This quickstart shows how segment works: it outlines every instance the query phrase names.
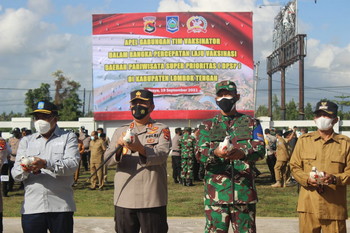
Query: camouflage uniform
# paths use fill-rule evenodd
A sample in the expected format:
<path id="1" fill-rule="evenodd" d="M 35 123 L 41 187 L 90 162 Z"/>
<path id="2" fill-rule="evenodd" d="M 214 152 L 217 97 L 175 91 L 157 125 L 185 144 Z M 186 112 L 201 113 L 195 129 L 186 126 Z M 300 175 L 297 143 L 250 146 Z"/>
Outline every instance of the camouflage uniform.
<path id="1" fill-rule="evenodd" d="M 198 157 L 205 167 L 206 173 L 204 179 L 204 184 L 205 194 L 204 199 L 206 218 L 206 223 L 205 232 L 228 232 L 230 220 L 233 226 L 234 232 L 256 232 L 255 221 L 255 205 L 258 200 L 254 180 L 253 166 L 255 165 L 255 161 L 264 157 L 265 149 L 263 135 L 260 124 L 253 118 L 249 116 L 238 113 L 233 116 L 225 116 L 221 114 L 203 122 L 199 127 L 200 131 L 198 146 Z M 244 159 L 231 161 L 214 155 L 214 151 L 219 143 L 223 141 L 226 135 L 231 135 L 231 142 L 235 147 L 241 149 L 245 155 Z"/>
<path id="2" fill-rule="evenodd" d="M 188 132 L 184 132 L 183 136 L 180 140 L 181 158 L 181 178 L 183 182 L 189 184 L 187 185 L 191 185 L 193 180 L 193 171 L 194 155 L 195 143 L 196 141 L 194 137 Z"/>

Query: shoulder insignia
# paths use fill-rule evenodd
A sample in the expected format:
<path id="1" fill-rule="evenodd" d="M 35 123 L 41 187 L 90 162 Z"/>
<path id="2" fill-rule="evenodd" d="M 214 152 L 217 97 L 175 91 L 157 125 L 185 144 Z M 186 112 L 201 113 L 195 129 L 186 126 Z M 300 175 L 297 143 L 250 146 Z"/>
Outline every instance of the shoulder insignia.
<path id="1" fill-rule="evenodd" d="M 164 135 L 164 137 L 168 142 L 170 139 L 170 130 L 167 128 L 163 129 L 162 131 Z"/>

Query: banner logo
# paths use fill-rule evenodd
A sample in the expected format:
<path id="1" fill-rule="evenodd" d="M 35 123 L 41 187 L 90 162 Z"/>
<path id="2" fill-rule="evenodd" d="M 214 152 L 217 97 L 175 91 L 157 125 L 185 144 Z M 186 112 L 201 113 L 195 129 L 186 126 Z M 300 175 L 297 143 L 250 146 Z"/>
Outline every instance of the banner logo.
<path id="1" fill-rule="evenodd" d="M 207 22 L 205 18 L 201 16 L 192 16 L 194 17 L 190 17 L 187 21 L 187 28 L 188 28 L 187 32 L 189 33 L 193 32 L 194 33 L 202 33 L 200 32 L 206 33 L 207 31 Z"/>
<path id="2" fill-rule="evenodd" d="M 178 31 L 179 29 L 179 16 L 166 16 L 166 30 L 171 33 L 174 33 Z"/>
<path id="3" fill-rule="evenodd" d="M 152 33 L 156 31 L 156 17 L 152 16 L 148 16 L 143 18 L 144 22 L 144 31 L 147 33 Z"/>

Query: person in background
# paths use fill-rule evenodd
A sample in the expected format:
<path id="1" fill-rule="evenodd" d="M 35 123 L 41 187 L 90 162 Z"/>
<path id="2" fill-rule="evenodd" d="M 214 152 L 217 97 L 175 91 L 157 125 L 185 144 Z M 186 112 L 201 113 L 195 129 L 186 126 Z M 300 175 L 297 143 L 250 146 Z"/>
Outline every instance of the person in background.
<path id="1" fill-rule="evenodd" d="M 5 139 L 3 138 L 2 137 L 2 133 L 0 130 L 0 170 L 2 170 L 2 165 L 6 163 L 7 165 L 7 157 L 8 157 L 10 153 L 8 145 Z M 1 194 L 0 197 L 0 232 L 3 232 L 3 200 Z M 0 187 L 0 194 L 1 192 L 1 185 Z M 6 171 L 8 171 L 7 168 Z"/>
<path id="2" fill-rule="evenodd" d="M 199 127 L 198 147 L 197 151 L 198 155 L 206 170 L 204 181 L 204 200 L 206 220 L 205 229 L 205 233 L 214 232 L 228 233 L 230 221 L 235 232 L 256 232 L 256 226 L 255 219 L 256 213 L 257 193 L 254 180 L 255 175 L 252 169 L 256 160 L 264 158 L 265 150 L 263 134 L 261 126 L 258 121 L 250 116 L 239 113 L 236 109 L 236 103 L 240 98 L 240 94 L 238 94 L 236 85 L 233 81 L 226 80 L 216 84 L 216 102 L 221 110 L 220 114 L 211 119 L 203 121 Z M 225 146 L 219 146 L 221 142 L 225 142 Z"/>
<path id="3" fill-rule="evenodd" d="M 300 130 L 300 135 L 302 135 L 308 133 L 308 128 L 304 127 L 303 126 Z"/>
<path id="4" fill-rule="evenodd" d="M 272 135 L 270 129 L 266 128 L 264 132 L 265 133 L 265 137 L 266 157 L 266 162 L 268 166 L 271 176 L 271 182 L 274 183 L 276 182 L 274 169 L 276 162 L 276 153 L 277 145 L 276 147 L 277 141 L 277 140 L 276 136 Z"/>
<path id="5" fill-rule="evenodd" d="M 181 157 L 180 140 L 182 137 L 182 132 L 181 128 L 175 128 L 175 135 L 172 139 L 171 155 L 172 161 L 172 167 L 173 171 L 172 175 L 174 182 L 175 183 L 179 183 L 181 180 Z"/>
<path id="6" fill-rule="evenodd" d="M 90 151 L 89 147 L 91 139 L 88 133 L 88 130 L 84 128 L 86 127 L 81 127 L 81 130 L 79 139 L 83 142 L 84 148 L 84 153 L 82 155 L 82 163 L 84 167 L 85 171 L 89 171 L 90 152 Z"/>
<path id="7" fill-rule="evenodd" d="M 297 209 L 299 216 L 299 232 L 328 233 L 346 233 L 346 219 L 348 218 L 347 205 L 347 187 L 350 183 L 350 137 L 336 133 L 333 128 L 338 121 L 338 106 L 334 102 L 321 100 L 316 105 L 314 113 L 314 120 L 317 127 L 317 131 L 310 133 L 304 134 L 300 137 L 292 155 L 290 163 L 292 173 L 297 182 L 301 185 L 298 202 Z M 318 178 L 311 173 L 315 169 L 318 173 Z"/>
<path id="8" fill-rule="evenodd" d="M 78 141 L 78 148 L 80 156 L 80 159 L 78 167 L 74 175 L 74 182 L 73 186 L 76 186 L 79 178 L 80 173 L 80 169 L 82 161 L 81 158 L 82 160 L 82 155 L 84 152 L 84 147 L 83 143 L 79 138 L 79 133 L 76 133 L 76 134 Z"/>
<path id="9" fill-rule="evenodd" d="M 167 181 L 167 160 L 171 145 L 171 137 L 169 128 L 165 125 L 152 120 L 150 116 L 155 107 L 153 100 L 153 93 L 147 90 L 135 90 L 130 93 L 130 107 L 133 118 L 132 122 L 116 129 L 112 137 L 111 142 L 104 155 L 105 159 L 112 156 L 108 164 L 111 165 L 117 164 L 116 172 L 114 182 L 115 228 L 116 232 L 121 233 L 139 233 L 141 228 L 142 233 L 166 233 L 168 230 L 166 205 L 168 196 Z M 134 132 L 134 138 L 124 138 L 128 129 Z"/>
<path id="10" fill-rule="evenodd" d="M 193 186 L 194 175 L 193 174 L 193 166 L 195 158 L 195 146 L 196 142 L 195 138 L 191 135 L 191 127 L 185 127 L 183 133 L 183 135 L 179 142 L 180 143 L 181 155 L 181 180 L 183 185 L 186 186 Z"/>
<path id="11" fill-rule="evenodd" d="M 109 146 L 110 141 L 109 137 L 105 134 L 103 128 L 99 128 L 97 129 L 98 137 L 101 139 L 105 142 L 106 148 Z M 108 170 L 108 166 L 106 165 L 104 165 L 103 169 L 104 179 L 104 183 L 107 183 Z"/>
<path id="12" fill-rule="evenodd" d="M 288 165 L 290 158 L 291 154 L 291 150 L 290 147 L 286 141 L 283 137 L 283 133 L 280 129 L 276 131 L 277 142 L 276 159 L 276 163 L 274 167 L 274 170 L 276 183 L 271 185 L 271 187 L 275 188 L 282 187 L 287 187 L 287 182 L 289 179 L 290 174 L 289 169 L 289 165 Z"/>
<path id="13" fill-rule="evenodd" d="M 90 147 L 89 145 L 90 151 L 90 174 L 94 174 L 96 170 L 97 169 L 102 165 L 104 152 L 106 151 L 106 145 L 104 141 L 98 137 L 98 135 L 97 131 L 92 131 L 91 136 Z M 97 186 L 97 179 L 98 181 L 98 188 L 101 192 L 103 190 L 104 182 L 103 169 L 99 169 L 95 175 L 90 178 L 91 182 L 91 185 L 90 190 L 95 190 Z"/>
<path id="14" fill-rule="evenodd" d="M 14 181 L 11 171 L 14 165 L 16 157 L 19 144 L 22 138 L 22 135 L 20 129 L 16 127 L 12 131 L 13 137 L 12 137 L 9 139 L 8 144 L 11 150 L 11 153 L 9 157 L 8 158 L 8 167 L 9 181 L 7 182 L 3 182 L 3 191 L 6 197 L 8 194 L 8 192 L 12 192 L 13 191 Z"/>
<path id="15" fill-rule="evenodd" d="M 72 132 L 63 130 L 58 127 L 57 122 L 59 117 L 57 107 L 53 103 L 45 101 L 40 101 L 34 105 L 32 114 L 33 116 L 36 133 L 25 137 L 20 141 L 14 166 L 11 172 L 16 181 L 23 181 L 25 190 L 24 195 L 24 199 L 21 210 L 22 217 L 21 219 L 23 232 L 26 233 L 52 232 L 56 232 L 73 233 L 73 215 L 76 208 L 73 195 L 73 176 L 78 166 L 80 158 L 78 149 L 77 136 Z"/>

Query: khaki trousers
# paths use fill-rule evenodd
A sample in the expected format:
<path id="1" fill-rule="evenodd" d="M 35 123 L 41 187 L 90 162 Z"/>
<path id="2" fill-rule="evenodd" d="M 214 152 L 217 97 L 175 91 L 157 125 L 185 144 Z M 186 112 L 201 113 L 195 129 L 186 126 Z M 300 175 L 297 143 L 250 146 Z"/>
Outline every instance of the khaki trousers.
<path id="1" fill-rule="evenodd" d="M 344 220 L 336 220 L 322 219 L 318 219 L 314 214 L 299 212 L 299 232 L 302 233 L 321 233 L 321 229 L 323 233 L 346 233 L 346 221 Z"/>

